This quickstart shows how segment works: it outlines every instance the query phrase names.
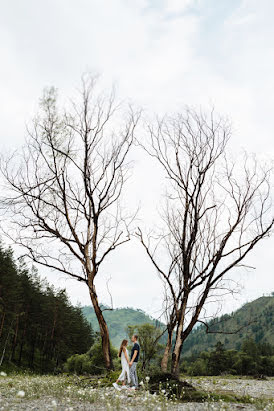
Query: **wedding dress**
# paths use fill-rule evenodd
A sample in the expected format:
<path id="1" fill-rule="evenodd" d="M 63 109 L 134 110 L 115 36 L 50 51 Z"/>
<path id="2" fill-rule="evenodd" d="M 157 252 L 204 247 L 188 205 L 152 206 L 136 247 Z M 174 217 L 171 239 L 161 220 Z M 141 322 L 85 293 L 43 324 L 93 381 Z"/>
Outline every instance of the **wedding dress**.
<path id="1" fill-rule="evenodd" d="M 130 382 L 130 378 L 129 365 L 126 359 L 126 357 L 124 351 L 122 351 L 121 354 L 121 359 L 122 371 L 118 379 L 121 381 L 125 380 L 125 379 L 127 375 L 127 380 L 129 384 Z M 128 352 L 127 350 L 127 354 L 128 356 Z M 128 357 L 129 359 L 129 356 Z"/>

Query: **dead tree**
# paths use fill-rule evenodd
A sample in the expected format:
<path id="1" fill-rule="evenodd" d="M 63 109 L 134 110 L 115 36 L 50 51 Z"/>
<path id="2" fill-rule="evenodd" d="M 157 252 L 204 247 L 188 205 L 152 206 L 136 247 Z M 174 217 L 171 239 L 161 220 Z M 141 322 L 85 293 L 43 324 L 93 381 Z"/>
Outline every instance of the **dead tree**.
<path id="1" fill-rule="evenodd" d="M 97 80 L 89 76 L 83 76 L 80 97 L 61 112 L 57 103 L 57 94 L 54 88 L 45 91 L 40 106 L 40 110 L 28 132 L 28 140 L 23 150 L 14 154 L 9 158 L 2 159 L 1 168 L 6 184 L 2 206 L 7 214 L 12 217 L 8 232 L 13 241 L 26 249 L 26 253 L 34 262 L 58 271 L 87 284 L 100 329 L 104 358 L 107 369 L 113 368 L 110 350 L 109 331 L 101 309 L 95 285 L 95 280 L 102 264 L 111 252 L 129 240 L 130 236 L 130 225 L 134 216 L 125 212 L 121 205 L 121 197 L 124 186 L 129 176 L 130 164 L 128 160 L 128 153 L 133 143 L 134 133 L 140 114 L 130 108 L 125 111 L 123 106 L 116 103 L 114 93 L 104 95 L 97 92 Z"/>
<path id="2" fill-rule="evenodd" d="M 210 299 L 220 294 L 222 290 L 229 289 L 227 274 L 237 276 L 240 267 L 244 265 L 243 261 L 259 241 L 269 236 L 273 227 L 273 213 L 271 209 L 270 180 L 271 169 L 259 163 L 254 156 L 243 155 L 240 160 L 232 161 L 227 158 L 227 144 L 231 134 L 230 125 L 227 121 L 215 115 L 214 110 L 208 115 L 187 108 L 184 113 L 158 120 L 148 128 L 148 141 L 140 144 L 150 156 L 156 160 L 163 168 L 168 181 L 164 211 L 161 216 L 164 228 L 162 233 L 157 236 L 146 235 L 140 228 L 137 234 L 157 272 L 164 283 L 166 292 L 165 307 L 167 314 L 168 340 L 162 363 L 162 369 L 166 372 L 169 354 L 172 346 L 172 336 L 176 329 L 175 343 L 172 354 L 172 375 L 178 375 L 180 356 L 184 342 L 197 322 Z"/>

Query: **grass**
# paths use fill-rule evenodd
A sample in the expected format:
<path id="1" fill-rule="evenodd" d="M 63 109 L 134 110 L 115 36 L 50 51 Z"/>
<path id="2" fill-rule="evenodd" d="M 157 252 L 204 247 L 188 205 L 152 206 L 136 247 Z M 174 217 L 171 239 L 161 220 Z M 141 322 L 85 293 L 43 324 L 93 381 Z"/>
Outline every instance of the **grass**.
<path id="1" fill-rule="evenodd" d="M 96 389 L 89 380 L 83 377 L 71 376 L 64 375 L 54 376 L 44 375 L 13 374 L 0 377 L 0 388 L 2 403 L 6 409 L 10 409 L 15 404 L 41 399 L 47 404 L 53 403 L 54 406 L 59 403 L 66 404 L 68 408 L 71 405 L 78 403 L 98 404 L 105 409 L 118 409 L 123 405 L 140 405 L 145 409 L 150 410 L 159 408 L 161 410 L 167 409 L 169 401 L 166 397 L 151 395 L 145 388 L 137 392 L 131 391 L 126 393 L 122 392 L 118 392 L 109 386 L 111 377 L 99 379 Z"/>
<path id="2" fill-rule="evenodd" d="M 7 406 L 2 409 L 10 409 L 14 404 L 23 403 L 40 399 L 49 404 L 55 409 L 58 403 L 66 404 L 67 408 L 78 403 L 94 404 L 99 405 L 104 409 L 108 410 L 115 409 L 119 410 L 123 406 L 139 406 L 147 410 L 167 410 L 172 409 L 172 405 L 176 405 L 177 400 L 175 395 L 169 394 L 176 392 L 176 388 L 169 383 L 164 386 L 160 385 L 158 392 L 153 393 L 149 391 L 149 380 L 143 380 L 140 391 L 118 392 L 112 388 L 112 383 L 117 377 L 116 373 L 114 372 L 100 378 L 69 375 L 63 374 L 57 376 L 47 375 L 38 375 L 26 373 L 12 373 L 5 376 L 0 376 L 1 406 Z M 183 384 L 180 393 L 180 402 L 203 402 L 208 404 L 208 409 L 214 409 L 216 403 L 217 409 L 228 410 L 230 404 L 234 403 L 249 404 L 253 404 L 257 410 L 274 410 L 274 401 L 261 398 L 254 398 L 248 395 L 237 395 L 233 393 L 229 394 L 222 392 L 216 392 L 215 387 L 219 378 L 215 382 L 213 392 L 207 392 L 202 389 L 193 389 L 192 385 Z M 197 377 L 195 381 L 201 381 L 204 379 Z"/>

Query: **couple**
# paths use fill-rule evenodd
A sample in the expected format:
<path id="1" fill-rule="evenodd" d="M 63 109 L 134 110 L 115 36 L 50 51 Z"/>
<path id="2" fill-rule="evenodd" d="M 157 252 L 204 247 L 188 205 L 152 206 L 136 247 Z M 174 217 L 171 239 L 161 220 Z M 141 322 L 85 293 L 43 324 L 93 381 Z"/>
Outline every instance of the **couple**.
<path id="1" fill-rule="evenodd" d="M 127 382 L 132 385 L 131 389 L 138 389 L 138 385 L 137 370 L 136 371 L 140 351 L 140 347 L 138 341 L 138 335 L 133 335 L 131 339 L 133 346 L 131 351 L 130 362 L 129 359 L 128 352 L 127 350 L 128 340 L 123 340 L 121 344 L 118 356 L 121 357 L 122 372 L 117 380 L 113 385 L 115 389 L 120 390 L 118 382 L 122 382 L 122 388 L 124 389 L 129 388 L 125 385 L 126 375 L 127 377 Z"/>

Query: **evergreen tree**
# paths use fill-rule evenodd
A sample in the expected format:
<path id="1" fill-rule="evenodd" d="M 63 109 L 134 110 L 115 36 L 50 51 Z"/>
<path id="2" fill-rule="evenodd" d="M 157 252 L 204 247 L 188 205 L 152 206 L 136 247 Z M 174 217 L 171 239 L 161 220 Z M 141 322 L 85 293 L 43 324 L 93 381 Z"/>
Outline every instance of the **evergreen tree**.
<path id="1" fill-rule="evenodd" d="M 95 338 L 93 330 L 85 318 L 80 307 L 73 307 L 67 297 L 65 290 L 56 290 L 45 281 L 40 279 L 36 268 L 28 269 L 23 261 L 16 263 L 11 249 L 6 249 L 0 244 L 0 365 L 7 367 L 17 366 L 31 369 L 42 372 L 57 371 L 73 353 L 81 354 L 86 352 L 94 342 Z"/>

